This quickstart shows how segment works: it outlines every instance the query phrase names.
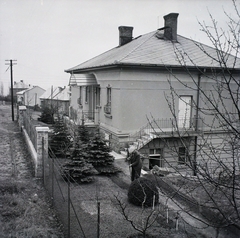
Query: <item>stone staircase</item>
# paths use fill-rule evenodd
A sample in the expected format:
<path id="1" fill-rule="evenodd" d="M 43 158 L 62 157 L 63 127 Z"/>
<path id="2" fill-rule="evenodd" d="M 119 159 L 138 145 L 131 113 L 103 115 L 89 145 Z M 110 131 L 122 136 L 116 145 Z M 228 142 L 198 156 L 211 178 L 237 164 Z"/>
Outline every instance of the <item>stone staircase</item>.
<path id="1" fill-rule="evenodd" d="M 140 137 L 135 141 L 131 144 L 130 144 L 128 149 L 130 153 L 134 151 L 134 150 L 138 150 L 145 146 L 146 145 L 152 140 L 157 137 L 156 135 L 150 132 L 145 131 L 143 136 L 140 133 Z M 121 151 L 120 154 L 126 157 L 127 157 L 127 148 L 125 148 L 125 151 Z"/>
<path id="2" fill-rule="evenodd" d="M 147 144 L 153 139 L 158 137 L 157 134 L 161 134 L 167 136 L 183 136 L 188 135 L 191 133 L 195 132 L 195 126 L 197 122 L 199 126 L 202 125 L 202 119 L 200 118 L 196 119 L 194 116 L 193 118 L 189 119 L 189 121 L 185 119 L 181 120 L 175 118 L 171 118 L 153 119 L 150 123 L 150 121 L 144 126 L 141 128 L 135 133 L 130 135 L 131 141 L 135 141 L 133 143 L 129 145 L 129 152 L 140 149 Z M 125 148 L 125 151 L 121 151 L 121 155 L 127 156 L 127 148 Z"/>

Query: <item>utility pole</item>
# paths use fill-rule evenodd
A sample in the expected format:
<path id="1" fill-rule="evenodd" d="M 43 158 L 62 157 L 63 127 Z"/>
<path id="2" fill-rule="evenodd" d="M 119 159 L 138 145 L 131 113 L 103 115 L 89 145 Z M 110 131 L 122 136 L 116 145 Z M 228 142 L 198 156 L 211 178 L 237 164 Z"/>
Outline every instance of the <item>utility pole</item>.
<path id="1" fill-rule="evenodd" d="M 10 69 L 11 83 L 11 96 L 12 112 L 12 121 L 14 121 L 14 108 L 13 93 L 13 73 L 12 66 L 17 64 L 12 62 L 14 61 L 18 61 L 16 60 L 12 60 L 13 59 L 9 60 L 4 60 L 10 62 L 5 64 L 8 65 L 10 65 Z"/>

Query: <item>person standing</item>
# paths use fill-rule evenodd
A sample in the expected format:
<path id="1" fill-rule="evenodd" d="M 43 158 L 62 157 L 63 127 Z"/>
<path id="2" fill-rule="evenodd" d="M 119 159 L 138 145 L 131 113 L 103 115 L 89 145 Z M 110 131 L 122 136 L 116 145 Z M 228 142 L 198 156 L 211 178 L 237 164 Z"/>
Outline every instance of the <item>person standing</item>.
<path id="1" fill-rule="evenodd" d="M 131 181 L 135 181 L 134 180 L 139 178 L 141 174 L 142 164 L 142 162 L 141 157 L 139 152 L 135 150 L 135 151 L 132 152 L 129 158 L 130 163 L 129 167 L 132 169 L 131 174 Z"/>

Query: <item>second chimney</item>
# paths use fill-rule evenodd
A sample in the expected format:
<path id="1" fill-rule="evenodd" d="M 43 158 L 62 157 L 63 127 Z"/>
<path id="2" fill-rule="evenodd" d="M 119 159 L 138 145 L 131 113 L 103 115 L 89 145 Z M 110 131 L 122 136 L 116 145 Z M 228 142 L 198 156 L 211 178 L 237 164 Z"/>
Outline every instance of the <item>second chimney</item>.
<path id="1" fill-rule="evenodd" d="M 132 35 L 133 27 L 127 26 L 120 26 L 118 27 L 119 31 L 119 46 L 121 46 L 130 42 L 131 40 L 132 42 Z"/>
<path id="2" fill-rule="evenodd" d="M 171 13 L 169 14 L 165 16 L 164 15 L 165 24 L 164 29 L 165 27 L 164 32 L 164 36 L 165 38 L 174 42 L 178 41 L 177 40 L 177 19 L 179 14 L 177 13 Z"/>

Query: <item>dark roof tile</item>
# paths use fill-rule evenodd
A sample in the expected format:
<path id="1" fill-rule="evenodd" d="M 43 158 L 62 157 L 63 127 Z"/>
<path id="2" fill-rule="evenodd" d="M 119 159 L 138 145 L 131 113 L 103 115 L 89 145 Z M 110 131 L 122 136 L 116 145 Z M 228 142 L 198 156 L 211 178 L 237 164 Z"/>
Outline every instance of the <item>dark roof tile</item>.
<path id="1" fill-rule="evenodd" d="M 213 48 L 190 39 L 177 35 L 178 42 L 174 43 L 168 40 L 163 39 L 161 32 L 156 31 L 137 37 L 130 42 L 122 46 L 118 46 L 83 63 L 65 71 L 68 72 L 73 72 L 85 70 L 92 68 L 108 66 L 120 64 L 131 65 L 153 65 L 162 66 L 169 65 L 178 67 L 181 66 L 179 59 L 183 60 L 184 64 L 189 67 L 220 67 L 219 62 L 215 61 L 218 57 L 217 51 Z M 236 66 L 233 68 L 240 68 L 240 59 L 226 53 L 227 63 L 227 67 L 232 68 L 236 59 Z"/>

